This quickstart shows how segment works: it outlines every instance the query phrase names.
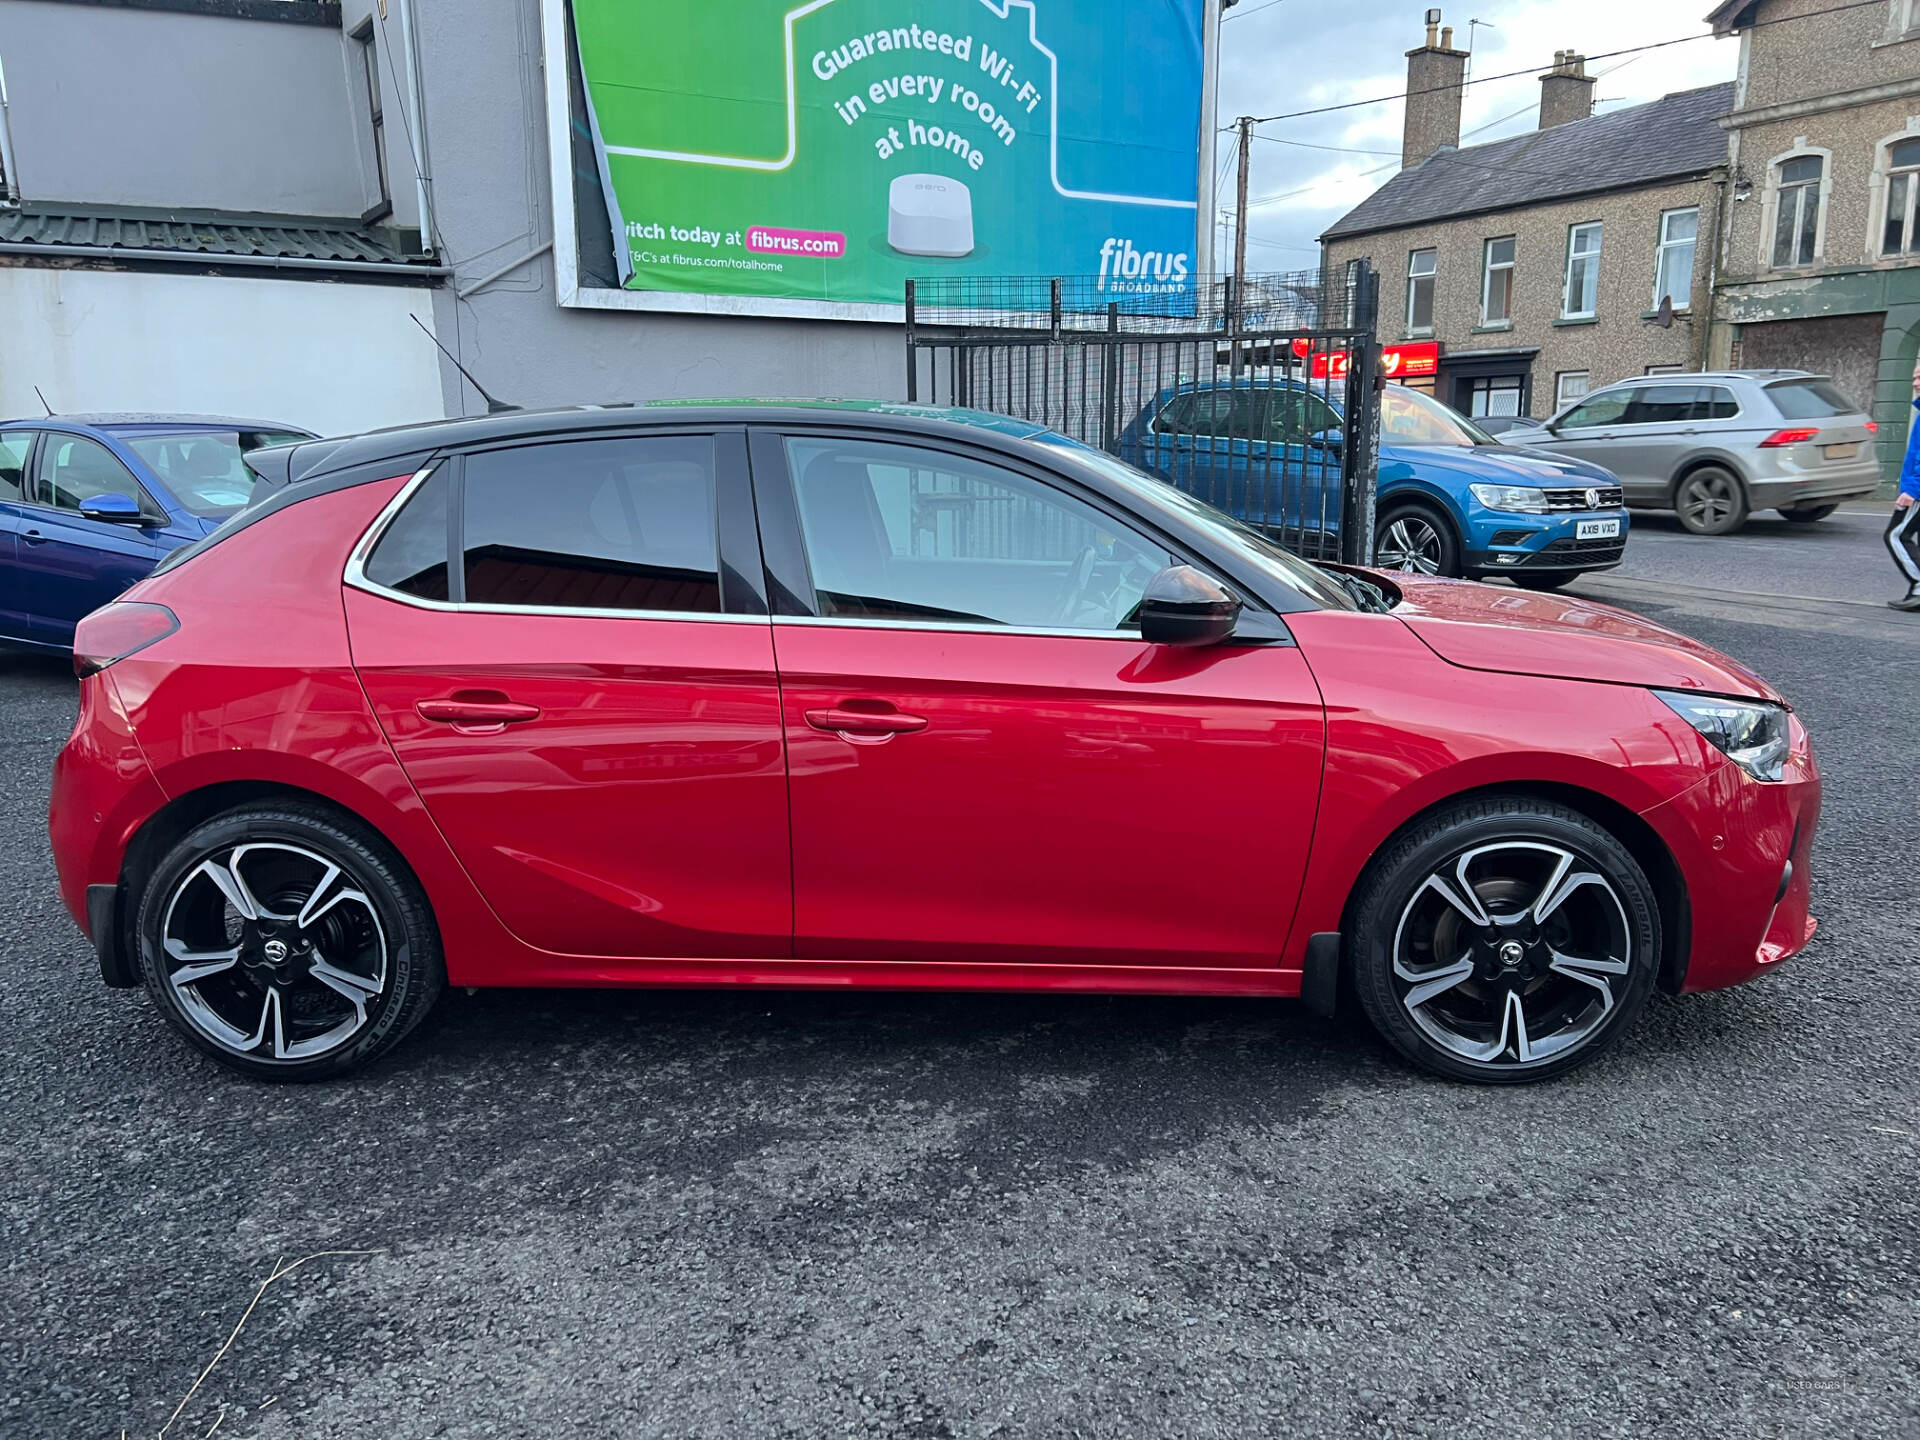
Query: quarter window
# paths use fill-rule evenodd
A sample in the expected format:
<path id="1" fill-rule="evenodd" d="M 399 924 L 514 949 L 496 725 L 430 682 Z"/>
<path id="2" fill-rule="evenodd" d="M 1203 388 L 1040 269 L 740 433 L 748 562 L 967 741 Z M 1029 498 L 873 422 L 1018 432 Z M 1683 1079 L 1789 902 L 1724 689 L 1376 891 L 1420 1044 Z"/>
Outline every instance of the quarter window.
<path id="1" fill-rule="evenodd" d="M 367 580 L 387 588 L 426 599 L 442 601 L 449 600 L 449 467 L 443 466 L 431 474 L 381 536 L 363 567 Z"/>
<path id="2" fill-rule="evenodd" d="M 1437 250 L 1429 248 L 1410 252 L 1407 276 L 1406 330 L 1410 334 L 1432 334 L 1434 327 L 1434 305 L 1437 264 Z"/>
<path id="3" fill-rule="evenodd" d="M 1892 257 L 1920 253 L 1920 233 L 1916 233 L 1916 208 L 1920 201 L 1920 137 L 1892 142 L 1887 148 L 1887 174 L 1885 212 L 1881 249 L 1882 256 Z"/>
<path id="4" fill-rule="evenodd" d="M 720 612 L 713 442 L 709 437 L 662 436 L 566 442 L 474 454 L 465 461 L 462 525 L 464 598 L 467 603 L 522 607 L 704 613 Z"/>
<path id="5" fill-rule="evenodd" d="M 25 468 L 34 437 L 33 432 L 0 432 L 0 501 L 17 501 L 23 498 L 26 482 Z"/>
<path id="6" fill-rule="evenodd" d="M 1663 212 L 1660 218 L 1659 242 L 1657 247 L 1654 304 L 1656 308 L 1665 300 L 1670 300 L 1674 310 L 1688 310 L 1697 239 L 1698 208 L 1687 208 Z"/>
<path id="7" fill-rule="evenodd" d="M 1515 258 L 1515 236 L 1487 239 L 1484 248 L 1484 269 L 1481 325 L 1496 325 L 1510 322 Z"/>
<path id="8" fill-rule="evenodd" d="M 1135 627 L 1138 603 L 1150 578 L 1173 561 L 1166 549 L 1096 509 L 1041 482 L 984 462 L 918 447 L 852 440 L 791 438 L 786 444 L 805 543 L 823 617 L 1113 632 Z"/>
<path id="9" fill-rule="evenodd" d="M 32 499 L 41 505 L 76 511 L 86 501 L 108 494 L 120 494 L 136 500 L 149 515 L 164 519 L 127 468 L 102 444 L 90 438 L 47 432 L 44 437 L 36 467 Z"/>
<path id="10" fill-rule="evenodd" d="M 1782 162 L 1777 168 L 1777 191 L 1772 256 L 1773 267 L 1786 268 L 1812 264 L 1817 254 L 1824 161 L 1818 155 L 1803 155 Z"/>
<path id="11" fill-rule="evenodd" d="M 1593 318 L 1597 310 L 1597 294 L 1603 231 L 1602 222 L 1569 226 L 1566 271 L 1563 292 L 1562 318 Z"/>

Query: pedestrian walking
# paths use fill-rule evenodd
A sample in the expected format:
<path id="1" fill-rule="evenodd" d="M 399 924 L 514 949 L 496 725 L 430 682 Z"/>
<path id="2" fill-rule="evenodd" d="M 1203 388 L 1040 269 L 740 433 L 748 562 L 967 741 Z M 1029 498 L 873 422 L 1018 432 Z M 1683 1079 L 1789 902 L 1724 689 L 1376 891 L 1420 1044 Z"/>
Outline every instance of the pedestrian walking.
<path id="1" fill-rule="evenodd" d="M 1885 542 L 1907 585 L 1906 594 L 1887 603 L 1899 611 L 1920 612 L 1920 435 L 1920 363 L 1916 363 L 1913 379 L 1914 413 L 1900 479 L 1900 487 L 1885 533 Z"/>

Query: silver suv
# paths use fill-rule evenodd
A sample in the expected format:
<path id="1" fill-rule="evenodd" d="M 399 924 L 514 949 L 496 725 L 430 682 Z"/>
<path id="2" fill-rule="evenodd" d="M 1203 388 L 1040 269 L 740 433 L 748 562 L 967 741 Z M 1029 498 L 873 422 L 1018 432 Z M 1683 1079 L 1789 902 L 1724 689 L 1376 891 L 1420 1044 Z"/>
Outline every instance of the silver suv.
<path id="1" fill-rule="evenodd" d="M 1506 444 L 1549 450 L 1598 464 L 1617 474 L 1631 508 L 1673 508 L 1684 528 L 1698 535 L 1721 535 L 1737 530 L 1752 510 L 1775 508 L 1792 521 L 1812 523 L 1831 514 L 1842 500 L 1870 495 L 1881 481 L 1873 443 L 1874 423 L 1824 377 L 1792 370 L 1749 370 L 1634 378 L 1593 392 L 1543 423 L 1518 424 L 1497 437 Z"/>

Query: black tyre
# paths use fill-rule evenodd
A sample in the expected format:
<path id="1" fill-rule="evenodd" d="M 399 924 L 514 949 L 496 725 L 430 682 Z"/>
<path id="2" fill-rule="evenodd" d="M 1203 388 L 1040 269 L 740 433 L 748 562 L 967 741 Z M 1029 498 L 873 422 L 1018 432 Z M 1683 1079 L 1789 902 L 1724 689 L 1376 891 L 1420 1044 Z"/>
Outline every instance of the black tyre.
<path id="1" fill-rule="evenodd" d="M 1404 504 L 1386 508 L 1376 522 L 1375 563 L 1378 569 L 1456 578 L 1461 574 L 1461 549 L 1450 522 L 1434 508 L 1420 504 Z"/>
<path id="2" fill-rule="evenodd" d="M 1402 1054 L 1439 1075 L 1483 1083 L 1520 1083 L 1551 1078 L 1594 1059 L 1618 1041 L 1643 1008 L 1658 972 L 1661 938 L 1656 897 L 1637 862 L 1615 838 L 1584 815 L 1549 802 L 1515 797 L 1459 802 L 1419 822 L 1378 856 L 1361 882 L 1346 943 L 1356 992 L 1376 1029 Z"/>
<path id="3" fill-rule="evenodd" d="M 1838 508 L 1837 503 L 1809 505 L 1781 509 L 1779 513 L 1791 522 L 1802 524 L 1811 524 L 1823 520 L 1834 513 Z"/>
<path id="4" fill-rule="evenodd" d="M 201 823 L 167 852 L 145 888 L 136 920 L 143 982 L 165 1017 L 189 1042 L 233 1069 L 267 1080 L 315 1080 L 343 1074 L 391 1048 L 420 1022 L 444 988 L 444 967 L 437 926 L 418 884 L 386 843 L 319 809 L 280 805 L 236 810 Z"/>
<path id="5" fill-rule="evenodd" d="M 1706 465 L 1689 472 L 1674 487 L 1674 508 L 1682 527 L 1694 534 L 1716 536 L 1731 533 L 1743 526 L 1749 514 L 1749 502 L 1744 484 L 1738 475 L 1723 466 Z"/>
<path id="6" fill-rule="evenodd" d="M 1550 591 L 1560 589 L 1569 583 L 1581 573 L 1576 571 L 1515 571 L 1508 576 L 1516 586 L 1535 591 Z"/>

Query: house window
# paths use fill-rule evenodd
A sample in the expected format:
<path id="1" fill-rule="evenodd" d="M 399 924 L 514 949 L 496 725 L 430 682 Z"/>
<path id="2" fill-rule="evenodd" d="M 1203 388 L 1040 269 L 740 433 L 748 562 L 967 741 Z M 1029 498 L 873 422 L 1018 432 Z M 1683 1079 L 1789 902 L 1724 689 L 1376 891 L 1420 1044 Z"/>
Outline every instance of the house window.
<path id="1" fill-rule="evenodd" d="M 1590 391 L 1590 374 L 1586 371 L 1557 372 L 1555 380 L 1555 408 L 1556 412 L 1582 398 Z"/>
<path id="2" fill-rule="evenodd" d="M 1686 366 L 1677 364 L 1662 364 L 1660 365 L 1650 365 L 1645 368 L 1644 374 L 1648 376 L 1655 376 L 1685 373 Z"/>
<path id="3" fill-rule="evenodd" d="M 1885 148 L 1886 189 L 1885 210 L 1880 253 L 1887 257 L 1920 254 L 1920 233 L 1916 233 L 1916 201 L 1920 199 L 1920 136 L 1890 142 Z"/>
<path id="4" fill-rule="evenodd" d="M 350 36 L 357 52 L 357 71 L 363 92 L 362 101 L 370 127 L 374 171 L 378 187 L 377 201 L 361 217 L 363 223 L 383 218 L 392 213 L 391 191 L 387 167 L 382 90 L 380 83 L 373 20 L 370 15 Z"/>
<path id="5" fill-rule="evenodd" d="M 1515 237 L 1509 236 L 1485 240 L 1481 322 L 1483 326 L 1510 324 L 1515 250 Z"/>
<path id="6" fill-rule="evenodd" d="M 1473 418 L 1515 416 L 1521 413 L 1523 378 L 1517 374 L 1472 378 L 1467 384 L 1469 413 Z"/>
<path id="7" fill-rule="evenodd" d="M 1434 328 L 1434 301 L 1437 266 L 1437 250 L 1431 249 L 1410 251 L 1407 275 L 1406 330 L 1409 335 L 1431 335 Z"/>
<path id="8" fill-rule="evenodd" d="M 1670 300 L 1673 310 L 1687 310 L 1689 306 L 1697 236 L 1698 213 L 1697 207 L 1664 211 L 1661 216 L 1656 261 L 1654 304 L 1656 310 L 1663 301 Z"/>
<path id="9" fill-rule="evenodd" d="M 1594 318 L 1597 308 L 1597 292 L 1603 227 L 1600 221 L 1569 226 L 1566 269 L 1563 297 L 1562 319 Z"/>
<path id="10" fill-rule="evenodd" d="M 1818 252 L 1824 157 L 1808 154 L 1784 160 L 1775 167 L 1776 185 L 1772 254 L 1772 265 L 1779 269 L 1812 264 Z"/>

